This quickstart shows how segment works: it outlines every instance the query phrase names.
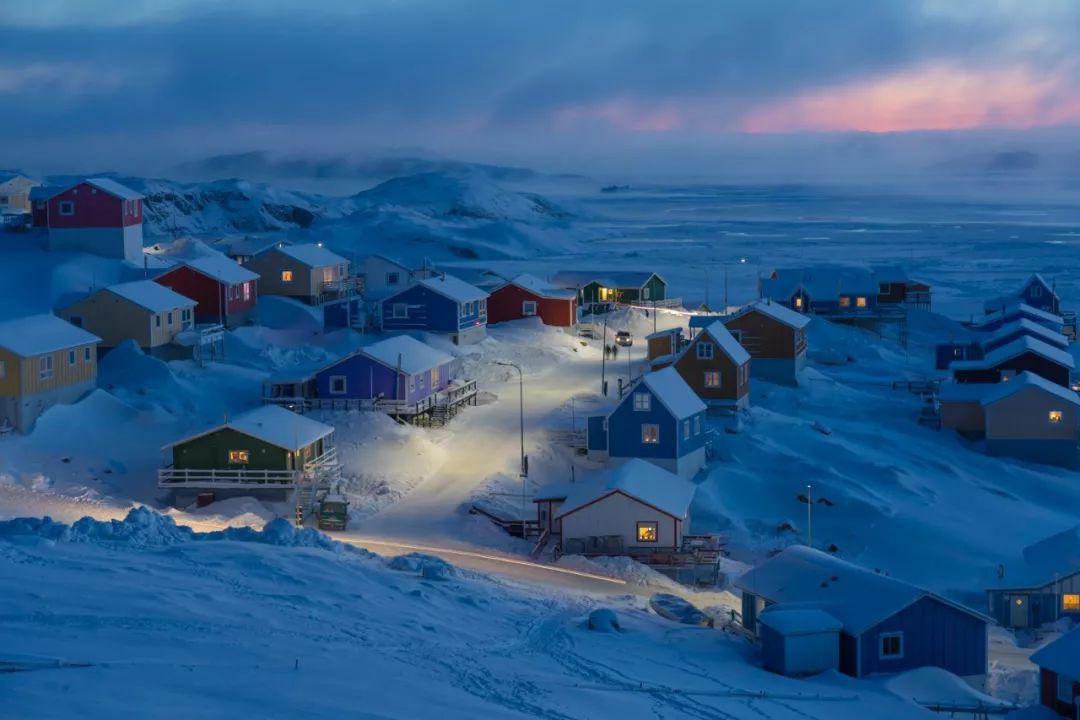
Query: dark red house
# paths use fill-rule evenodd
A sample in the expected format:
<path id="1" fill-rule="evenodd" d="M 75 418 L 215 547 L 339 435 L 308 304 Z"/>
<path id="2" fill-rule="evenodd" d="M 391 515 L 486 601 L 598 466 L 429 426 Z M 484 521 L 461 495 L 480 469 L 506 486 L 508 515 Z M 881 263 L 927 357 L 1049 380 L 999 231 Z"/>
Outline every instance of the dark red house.
<path id="1" fill-rule="evenodd" d="M 243 325 L 253 318 L 257 300 L 257 285 L 258 275 L 244 268 L 224 255 L 214 254 L 187 260 L 156 277 L 155 281 L 197 302 L 195 318 L 198 323 L 221 323 L 228 327 Z"/>
<path id="2" fill-rule="evenodd" d="M 1037 651 L 1031 656 L 1031 660 L 1039 669 L 1040 703 L 1063 717 L 1071 720 L 1080 716 L 1080 629 L 1075 629 Z"/>
<path id="3" fill-rule="evenodd" d="M 489 324 L 537 316 L 547 325 L 563 327 L 571 327 L 577 323 L 577 307 L 576 292 L 555 288 L 539 278 L 524 274 L 516 277 L 491 291 L 487 303 Z"/>
<path id="4" fill-rule="evenodd" d="M 143 195 L 109 178 L 91 178 L 33 201 L 34 225 L 41 219 L 47 224 L 49 249 L 54 250 L 85 252 L 137 262 L 142 262 L 143 232 Z M 37 205 L 42 199 L 45 203 L 43 219 Z"/>
<path id="5" fill-rule="evenodd" d="M 48 200 L 54 195 L 62 191 L 63 188 L 52 186 L 46 186 L 42 185 L 31 188 L 29 198 L 31 206 L 32 222 L 32 227 L 46 229 L 48 228 Z"/>

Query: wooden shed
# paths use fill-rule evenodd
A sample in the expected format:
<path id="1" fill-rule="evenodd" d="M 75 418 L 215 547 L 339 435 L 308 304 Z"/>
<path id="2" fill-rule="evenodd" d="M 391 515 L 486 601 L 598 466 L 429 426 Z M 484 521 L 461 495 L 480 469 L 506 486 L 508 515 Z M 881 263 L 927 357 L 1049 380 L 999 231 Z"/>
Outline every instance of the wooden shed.
<path id="1" fill-rule="evenodd" d="M 769 608 L 759 616 L 759 638 L 761 643 L 763 663 L 767 670 L 784 675 L 798 677 L 839 669 L 840 634 L 844 624 L 824 611 L 816 608 L 788 608 L 782 605 Z"/>

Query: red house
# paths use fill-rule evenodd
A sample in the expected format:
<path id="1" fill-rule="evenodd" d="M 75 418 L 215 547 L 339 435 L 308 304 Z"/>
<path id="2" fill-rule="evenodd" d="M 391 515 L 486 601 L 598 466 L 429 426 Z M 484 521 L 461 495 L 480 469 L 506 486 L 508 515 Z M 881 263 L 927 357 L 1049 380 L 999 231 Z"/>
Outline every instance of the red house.
<path id="1" fill-rule="evenodd" d="M 488 323 L 495 323 L 535 316 L 539 316 L 544 324 L 553 326 L 570 327 L 576 324 L 577 316 L 577 304 L 576 293 L 571 290 L 562 290 L 551 286 L 544 281 L 531 275 L 523 274 L 491 290 L 488 300 Z"/>
<path id="2" fill-rule="evenodd" d="M 200 323 L 220 323 L 228 327 L 243 325 L 253 318 L 257 299 L 257 283 L 258 275 L 244 268 L 224 255 L 215 254 L 184 261 L 180 264 L 156 277 L 155 281 L 197 302 L 194 319 Z"/>
<path id="3" fill-rule="evenodd" d="M 52 186 L 46 186 L 42 185 L 31 188 L 29 198 L 31 205 L 32 223 L 32 227 L 48 229 L 48 202 L 51 197 L 63 190 L 63 188 Z"/>
<path id="4" fill-rule="evenodd" d="M 1031 660 L 1039 669 L 1040 703 L 1061 716 L 1071 720 L 1080 716 L 1080 629 L 1074 629 L 1032 654 Z"/>
<path id="5" fill-rule="evenodd" d="M 143 195 L 109 178 L 91 178 L 49 195 L 45 199 L 45 220 L 47 224 L 49 249 L 83 252 L 141 262 L 143 242 Z M 40 211 L 32 209 L 32 214 L 39 215 Z"/>

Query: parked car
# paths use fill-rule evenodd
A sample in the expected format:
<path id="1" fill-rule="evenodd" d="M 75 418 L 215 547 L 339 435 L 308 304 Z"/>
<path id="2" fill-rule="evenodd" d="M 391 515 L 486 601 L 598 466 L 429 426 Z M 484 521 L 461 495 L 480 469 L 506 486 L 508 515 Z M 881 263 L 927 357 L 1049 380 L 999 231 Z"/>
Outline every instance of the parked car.
<path id="1" fill-rule="evenodd" d="M 633 345 L 633 337 L 629 331 L 623 330 L 615 332 L 615 343 L 620 346 L 629 347 Z"/>

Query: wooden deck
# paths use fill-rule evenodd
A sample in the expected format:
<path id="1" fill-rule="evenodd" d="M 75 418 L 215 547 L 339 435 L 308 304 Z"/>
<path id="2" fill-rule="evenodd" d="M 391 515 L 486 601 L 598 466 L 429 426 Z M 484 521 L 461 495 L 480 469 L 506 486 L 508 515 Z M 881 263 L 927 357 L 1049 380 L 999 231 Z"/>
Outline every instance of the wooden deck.
<path id="1" fill-rule="evenodd" d="M 410 402 L 380 398 L 369 399 L 343 398 L 263 397 L 263 404 L 275 404 L 301 414 L 316 410 L 364 412 L 381 412 L 407 423 L 421 425 L 441 425 L 457 414 L 463 406 L 476 405 L 478 397 L 477 381 L 470 380 L 455 384 L 418 402 Z"/>
<path id="2" fill-rule="evenodd" d="M 171 465 L 158 470 L 158 487 L 165 489 L 221 489 L 254 488 L 287 490 L 314 484 L 326 484 L 340 477 L 340 465 L 338 461 L 336 448 L 331 448 L 298 470 L 274 470 L 199 468 L 176 468 Z"/>

